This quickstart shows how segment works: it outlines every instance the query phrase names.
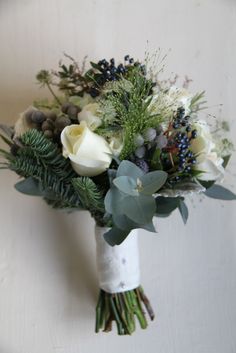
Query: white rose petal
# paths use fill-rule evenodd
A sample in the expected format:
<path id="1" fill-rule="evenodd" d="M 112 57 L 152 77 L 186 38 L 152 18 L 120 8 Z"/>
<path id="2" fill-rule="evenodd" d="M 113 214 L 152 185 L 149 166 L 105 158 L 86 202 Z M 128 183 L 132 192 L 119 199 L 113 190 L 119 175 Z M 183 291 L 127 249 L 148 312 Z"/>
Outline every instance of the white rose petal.
<path id="1" fill-rule="evenodd" d="M 214 181 L 215 180 L 222 181 L 224 176 L 223 159 L 219 156 L 217 154 L 215 150 L 216 146 L 211 135 L 209 127 L 205 121 L 199 120 L 201 121 L 196 122 L 192 127 L 197 130 L 197 138 L 192 140 L 191 145 L 191 149 L 196 156 L 197 162 L 195 166 L 195 169 L 203 172 L 198 177 L 199 180 L 210 181 L 210 180 Z"/>
<path id="2" fill-rule="evenodd" d="M 73 168 L 79 175 L 84 176 L 95 176 L 100 174 L 106 170 L 109 166 L 112 159 L 111 154 L 111 150 L 108 144 L 103 137 L 100 136 L 90 130 L 85 121 L 83 121 L 78 125 L 72 125 L 68 126 L 62 131 L 61 136 L 61 140 L 63 147 L 63 156 L 68 157 L 71 161 Z"/>

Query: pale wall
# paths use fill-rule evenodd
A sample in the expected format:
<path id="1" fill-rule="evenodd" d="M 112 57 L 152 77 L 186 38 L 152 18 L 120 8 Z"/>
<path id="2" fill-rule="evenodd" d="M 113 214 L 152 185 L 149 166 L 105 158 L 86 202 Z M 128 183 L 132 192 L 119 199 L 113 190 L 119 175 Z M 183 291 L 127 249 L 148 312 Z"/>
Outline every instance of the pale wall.
<path id="1" fill-rule="evenodd" d="M 97 292 L 94 253 L 93 223 L 85 213 L 69 216 L 50 210 L 41 200 L 20 195 L 12 188 L 17 177 L 9 172 L 0 172 L 1 197 L 0 202 L 1 221 L 0 248 L 0 353 L 83 353 L 87 352 L 210 353 L 236 353 L 236 264 L 235 203 L 225 203 L 209 200 L 189 202 L 191 212 L 188 224 L 184 227 L 178 214 L 174 214 L 170 219 L 157 221 L 158 236 L 140 232 L 140 244 L 142 264 L 142 281 L 157 313 L 157 318 L 146 331 L 139 330 L 131 337 L 117 337 L 115 333 L 94 335 L 94 308 Z M 120 58 L 129 52 L 136 57 L 142 57 L 148 39 L 150 51 L 160 46 L 165 53 L 172 49 L 166 61 L 166 77 L 172 71 L 181 75 L 188 74 L 194 81 L 192 85 L 192 91 L 206 89 L 210 107 L 223 102 L 220 115 L 232 123 L 232 137 L 236 134 L 235 117 L 236 8 L 235 0 L 135 0 L 34 0 L 0 0 L 0 107 L 1 121 L 12 123 L 17 116 L 39 93 L 35 83 L 34 75 L 39 69 L 55 67 L 64 50 L 81 61 L 86 54 L 95 59 L 116 56 Z M 235 157 L 227 178 L 227 185 L 232 186 L 235 176 Z M 219 114 L 219 107 L 209 109 L 210 114 Z"/>

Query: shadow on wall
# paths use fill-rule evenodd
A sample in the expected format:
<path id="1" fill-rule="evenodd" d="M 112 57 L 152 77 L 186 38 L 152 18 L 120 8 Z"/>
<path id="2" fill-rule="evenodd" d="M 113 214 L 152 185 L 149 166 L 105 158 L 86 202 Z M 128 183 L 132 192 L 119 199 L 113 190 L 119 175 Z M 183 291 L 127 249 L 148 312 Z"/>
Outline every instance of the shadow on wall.
<path id="1" fill-rule="evenodd" d="M 43 237 L 50 237 L 50 245 L 49 254 L 52 258 L 53 264 L 56 263 L 56 272 L 59 273 L 61 286 L 66 286 L 66 293 L 65 300 L 66 315 L 77 317 L 88 317 L 90 314 L 88 307 L 94 308 L 96 303 L 98 292 L 98 283 L 95 264 L 95 242 L 93 225 L 93 221 L 87 212 L 76 212 L 69 214 L 62 211 L 52 210 L 44 204 L 41 210 L 44 222 L 48 222 L 49 226 L 49 233 Z"/>

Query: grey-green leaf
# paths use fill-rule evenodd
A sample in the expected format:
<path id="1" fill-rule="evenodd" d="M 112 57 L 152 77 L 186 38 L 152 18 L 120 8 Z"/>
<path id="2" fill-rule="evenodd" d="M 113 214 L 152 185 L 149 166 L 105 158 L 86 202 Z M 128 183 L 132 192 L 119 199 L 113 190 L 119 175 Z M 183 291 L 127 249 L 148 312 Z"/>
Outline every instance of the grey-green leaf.
<path id="1" fill-rule="evenodd" d="M 104 200 L 105 206 L 106 211 L 111 214 L 122 214 L 122 206 L 123 202 L 126 203 L 129 201 L 126 201 L 130 196 L 121 192 L 115 187 L 113 186 L 107 193 Z"/>
<path id="2" fill-rule="evenodd" d="M 121 191 L 126 194 L 128 194 L 134 196 L 138 196 L 137 186 L 137 182 L 132 178 L 128 176 L 121 176 L 117 178 L 116 178 L 113 180 L 113 184 Z"/>
<path id="3" fill-rule="evenodd" d="M 123 215 L 113 215 L 113 220 L 116 226 L 121 229 L 124 230 L 129 230 L 131 231 L 133 229 L 141 228 L 151 232 L 156 232 L 155 228 L 152 221 L 146 224 L 138 224 L 134 222 L 125 215 L 121 214 Z"/>
<path id="4" fill-rule="evenodd" d="M 127 215 L 130 219 L 139 224 L 145 224 L 151 222 L 156 210 L 155 199 L 151 196 L 141 195 L 139 196 L 128 196 L 124 203 L 123 201 L 122 204 L 122 213 Z"/>
<path id="5" fill-rule="evenodd" d="M 141 177 L 140 179 L 142 184 L 142 188 L 140 192 L 147 195 L 151 195 L 160 189 L 165 183 L 168 175 L 166 172 L 162 171 L 155 171 L 148 173 Z"/>
<path id="6" fill-rule="evenodd" d="M 205 195 L 211 198 L 223 200 L 236 200 L 236 196 L 234 193 L 222 186 L 214 184 L 214 185 L 207 189 L 205 193 Z"/>
<path id="7" fill-rule="evenodd" d="M 15 186 L 16 190 L 24 194 L 30 195 L 33 196 L 42 196 L 42 191 L 40 187 L 39 182 L 35 179 L 31 177 L 27 177 L 29 178 L 22 180 L 15 184 Z"/>
<path id="8" fill-rule="evenodd" d="M 129 176 L 135 179 L 140 178 L 144 175 L 144 172 L 138 167 L 133 163 L 129 161 L 125 160 L 123 160 L 120 164 L 117 171 L 117 177 L 122 176 Z"/>
<path id="9" fill-rule="evenodd" d="M 159 216 L 164 216 L 168 215 L 172 212 L 177 208 L 178 208 L 180 202 L 180 198 L 178 197 L 166 197 L 160 196 L 156 198 L 156 214 Z"/>
<path id="10" fill-rule="evenodd" d="M 104 234 L 104 238 L 108 244 L 112 246 L 119 245 L 123 242 L 130 232 L 130 231 L 123 230 L 118 228 L 119 227 L 112 227 L 109 231 Z"/>
<path id="11" fill-rule="evenodd" d="M 184 223 L 185 224 L 187 223 L 188 215 L 188 209 L 186 205 L 182 199 L 181 198 L 178 206 L 178 207 Z"/>

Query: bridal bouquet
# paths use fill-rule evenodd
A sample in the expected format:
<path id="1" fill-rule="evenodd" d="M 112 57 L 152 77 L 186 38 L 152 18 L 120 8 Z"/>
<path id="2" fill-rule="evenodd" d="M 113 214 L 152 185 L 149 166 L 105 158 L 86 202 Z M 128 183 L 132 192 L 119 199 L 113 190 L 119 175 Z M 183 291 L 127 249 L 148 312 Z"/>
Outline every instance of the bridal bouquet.
<path id="1" fill-rule="evenodd" d="M 213 127 L 205 120 L 199 120 L 198 115 L 204 104 L 204 92 L 192 95 L 184 88 L 179 88 L 167 82 L 159 82 L 157 77 L 148 65 L 148 61 L 143 64 L 126 55 L 123 63 L 116 64 L 114 59 L 91 62 L 88 70 L 81 68 L 72 58 L 68 65 L 60 63 L 58 71 L 41 70 L 37 76 L 38 82 L 49 89 L 53 97 L 51 101 L 45 100 L 37 101 L 21 114 L 14 127 L 1 126 L 3 141 L 10 147 L 6 150 L 0 149 L 2 158 L 1 169 L 7 168 L 17 173 L 21 179 L 15 186 L 17 190 L 28 195 L 41 196 L 52 208 L 70 211 L 88 210 L 96 222 L 95 235 L 97 246 L 97 261 L 100 290 L 96 311 L 96 333 L 100 330 L 107 332 L 111 330 L 113 320 L 117 325 L 118 335 L 133 334 L 137 319 L 143 329 L 147 327 L 146 311 L 154 320 L 154 313 L 140 283 L 137 237 L 136 230 L 141 228 L 155 233 L 153 217 L 167 217 L 177 208 L 186 224 L 188 212 L 184 197 L 194 193 L 203 193 L 209 197 L 227 200 L 236 200 L 236 195 L 216 182 L 222 182 L 232 148 L 231 142 L 223 136 L 226 123 L 215 122 Z"/>

